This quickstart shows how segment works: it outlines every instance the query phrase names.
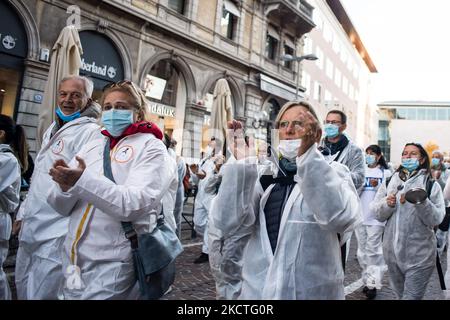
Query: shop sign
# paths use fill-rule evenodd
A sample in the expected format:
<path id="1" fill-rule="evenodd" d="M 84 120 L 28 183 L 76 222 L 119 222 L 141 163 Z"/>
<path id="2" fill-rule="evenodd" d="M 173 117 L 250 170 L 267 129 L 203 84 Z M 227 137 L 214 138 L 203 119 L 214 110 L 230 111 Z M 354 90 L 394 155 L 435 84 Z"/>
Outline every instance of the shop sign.
<path id="1" fill-rule="evenodd" d="M 0 34 L 1 43 L 5 49 L 9 50 L 13 49 L 16 45 L 17 38 L 16 40 L 12 35 L 6 34 Z"/>
<path id="2" fill-rule="evenodd" d="M 107 75 L 111 80 L 115 77 L 117 72 L 115 67 L 106 65 L 98 65 L 95 60 L 89 63 L 90 62 L 85 62 L 85 61 L 84 57 L 81 62 L 82 62 L 81 70 L 92 73 L 97 75 L 106 77 Z"/>
<path id="3" fill-rule="evenodd" d="M 80 39 L 83 50 L 81 62 L 80 74 L 90 76 L 94 81 L 95 88 L 99 89 L 109 83 L 119 81 L 124 79 L 123 61 L 114 43 L 106 35 L 93 31 L 88 30 L 80 32 Z"/>
<path id="4" fill-rule="evenodd" d="M 165 105 L 153 102 L 150 102 L 149 108 L 151 113 L 156 114 L 162 116 L 175 117 L 175 108 L 170 106 Z"/>
<path id="5" fill-rule="evenodd" d="M 6 53 L 13 56 L 24 58 L 27 56 L 28 52 L 27 45 L 28 47 L 27 35 L 25 29 L 21 20 L 12 6 L 8 4 L 9 1 L 0 1 L 0 53 Z"/>

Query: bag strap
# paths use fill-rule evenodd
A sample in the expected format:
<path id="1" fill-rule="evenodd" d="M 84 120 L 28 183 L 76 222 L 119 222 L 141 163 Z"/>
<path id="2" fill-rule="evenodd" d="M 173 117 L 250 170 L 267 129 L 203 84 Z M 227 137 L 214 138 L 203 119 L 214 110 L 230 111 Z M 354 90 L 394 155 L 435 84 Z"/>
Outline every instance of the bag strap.
<path id="1" fill-rule="evenodd" d="M 113 176 L 111 167 L 110 150 L 110 144 L 109 139 L 108 139 L 105 144 L 103 156 L 103 163 L 104 175 L 113 182 L 115 183 L 115 180 Z M 138 241 L 137 234 L 131 222 L 126 222 L 122 221 L 121 224 L 123 229 L 125 233 L 125 237 L 129 240 L 131 244 L 131 248 L 134 249 L 138 248 Z"/>
<path id="2" fill-rule="evenodd" d="M 428 175 L 426 183 L 426 190 L 428 198 L 430 198 L 431 193 L 434 182 L 434 180 L 430 178 L 430 176 Z"/>

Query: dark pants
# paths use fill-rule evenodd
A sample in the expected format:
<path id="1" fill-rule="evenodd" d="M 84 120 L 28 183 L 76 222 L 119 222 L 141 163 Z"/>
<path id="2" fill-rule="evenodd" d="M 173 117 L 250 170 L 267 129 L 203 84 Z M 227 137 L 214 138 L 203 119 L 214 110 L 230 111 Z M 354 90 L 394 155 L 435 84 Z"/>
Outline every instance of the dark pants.
<path id="1" fill-rule="evenodd" d="M 346 246 L 347 242 L 346 242 L 340 247 L 341 249 L 341 260 L 343 268 L 344 273 L 345 271 L 346 255 Z M 338 240 L 339 243 L 341 238 L 340 235 L 340 234 L 337 234 Z"/>
<path id="2" fill-rule="evenodd" d="M 438 228 L 444 232 L 449 230 L 450 218 L 450 207 L 446 207 L 446 212 L 445 216 L 443 220 L 439 226 Z"/>

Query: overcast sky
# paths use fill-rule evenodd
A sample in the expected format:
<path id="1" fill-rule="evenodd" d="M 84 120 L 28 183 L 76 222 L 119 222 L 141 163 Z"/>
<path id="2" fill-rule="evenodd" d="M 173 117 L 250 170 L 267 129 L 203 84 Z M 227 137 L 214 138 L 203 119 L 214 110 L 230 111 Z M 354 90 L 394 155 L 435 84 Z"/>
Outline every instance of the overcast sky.
<path id="1" fill-rule="evenodd" d="M 341 0 L 345 8 L 378 70 L 378 74 L 374 76 L 372 100 L 375 103 L 388 100 L 417 100 L 450 101 L 450 0 Z"/>

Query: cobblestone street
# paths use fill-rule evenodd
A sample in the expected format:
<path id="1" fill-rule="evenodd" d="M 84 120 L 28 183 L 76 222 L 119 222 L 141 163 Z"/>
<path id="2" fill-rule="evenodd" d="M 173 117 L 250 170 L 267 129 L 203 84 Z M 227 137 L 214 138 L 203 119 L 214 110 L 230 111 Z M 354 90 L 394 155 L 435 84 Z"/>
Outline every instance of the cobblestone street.
<path id="1" fill-rule="evenodd" d="M 176 263 L 177 273 L 176 279 L 171 292 L 162 299 L 167 300 L 215 300 L 215 286 L 213 278 L 210 272 L 208 263 L 194 264 L 193 261 L 197 258 L 201 251 L 201 245 L 202 237 L 198 236 L 192 239 L 192 233 L 189 224 L 183 219 L 182 234 L 182 242 L 185 249 L 178 258 Z M 346 295 L 346 300 L 366 300 L 365 296 L 362 292 L 362 284 L 356 281 L 360 280 L 361 272 L 356 256 L 356 247 L 357 243 L 354 235 L 351 242 L 350 250 L 345 277 Z M 436 269 L 427 288 L 425 300 L 442 300 L 444 297 L 439 285 L 439 281 Z M 389 287 L 387 272 L 383 280 L 383 288 L 377 292 L 376 300 L 391 300 L 396 298 L 393 292 Z M 13 248 L 8 259 L 5 264 L 5 270 L 8 275 L 13 292 L 15 298 L 15 292 L 13 282 L 13 267 L 15 255 L 15 249 Z M 192 204 L 188 203 L 185 207 L 186 220 L 191 221 L 192 216 L 188 216 L 192 211 Z M 445 252 L 441 260 L 444 273 L 446 269 L 446 253 Z"/>

